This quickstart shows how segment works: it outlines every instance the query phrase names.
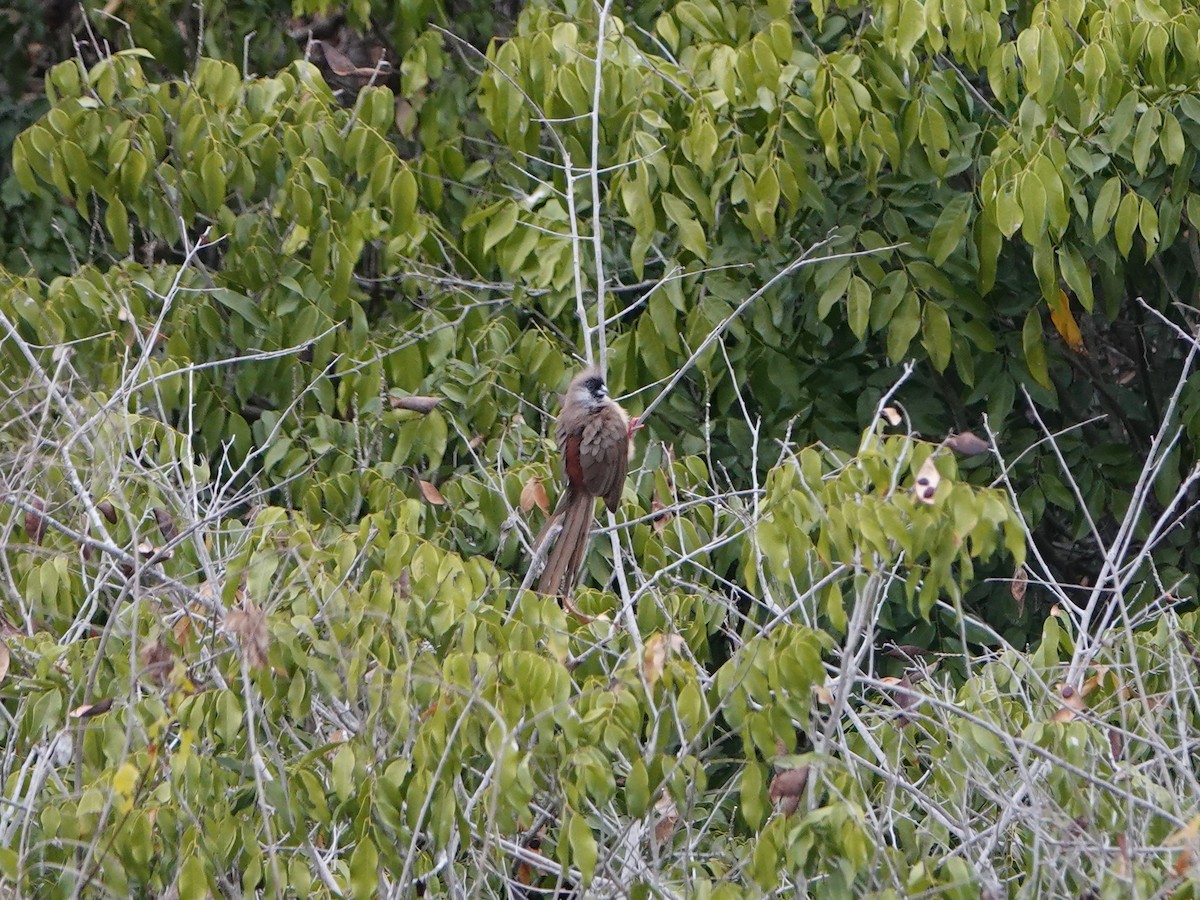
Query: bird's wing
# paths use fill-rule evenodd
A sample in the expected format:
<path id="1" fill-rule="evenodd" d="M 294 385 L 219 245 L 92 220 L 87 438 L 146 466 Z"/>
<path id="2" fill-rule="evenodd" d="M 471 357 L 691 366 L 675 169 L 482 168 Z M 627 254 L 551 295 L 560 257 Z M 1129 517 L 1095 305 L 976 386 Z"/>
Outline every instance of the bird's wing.
<path id="1" fill-rule="evenodd" d="M 586 420 L 580 436 L 579 457 L 585 489 L 593 495 L 603 497 L 608 508 L 615 511 L 619 502 L 628 466 L 628 426 L 619 413 L 609 408 L 605 408 Z"/>

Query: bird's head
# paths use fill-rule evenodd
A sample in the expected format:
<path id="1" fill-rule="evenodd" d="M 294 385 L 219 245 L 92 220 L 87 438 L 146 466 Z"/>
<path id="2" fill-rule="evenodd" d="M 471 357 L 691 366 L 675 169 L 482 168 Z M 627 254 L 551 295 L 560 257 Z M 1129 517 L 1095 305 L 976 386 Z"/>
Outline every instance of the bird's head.
<path id="1" fill-rule="evenodd" d="M 575 377 L 568 388 L 565 400 L 567 405 L 576 405 L 586 408 L 592 408 L 604 404 L 609 398 L 608 390 L 603 379 L 597 370 L 593 368 L 589 368 Z"/>

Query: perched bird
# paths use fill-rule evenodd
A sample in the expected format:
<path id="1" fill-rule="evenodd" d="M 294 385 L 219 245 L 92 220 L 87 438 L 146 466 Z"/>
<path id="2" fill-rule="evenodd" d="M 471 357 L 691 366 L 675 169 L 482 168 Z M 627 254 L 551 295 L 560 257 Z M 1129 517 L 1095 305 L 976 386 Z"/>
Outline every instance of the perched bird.
<path id="1" fill-rule="evenodd" d="M 563 397 L 556 427 L 556 441 L 563 463 L 565 485 L 557 506 L 535 542 L 537 557 L 545 553 L 544 542 L 555 539 L 536 587 L 540 593 L 568 598 L 578 578 L 594 514 L 594 498 L 601 497 L 610 511 L 615 511 L 620 500 L 632 447 L 632 436 L 638 425 L 617 402 L 609 397 L 603 378 L 597 369 L 589 367 L 572 380 Z"/>

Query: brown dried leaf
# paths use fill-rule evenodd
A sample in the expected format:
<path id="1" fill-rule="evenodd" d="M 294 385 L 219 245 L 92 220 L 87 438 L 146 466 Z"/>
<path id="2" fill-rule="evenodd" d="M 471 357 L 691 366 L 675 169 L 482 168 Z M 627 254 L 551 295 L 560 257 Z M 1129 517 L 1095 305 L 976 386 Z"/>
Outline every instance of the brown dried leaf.
<path id="1" fill-rule="evenodd" d="M 429 396 L 415 396 L 392 396 L 388 398 L 392 409 L 400 409 L 412 411 L 425 415 L 429 414 L 444 398 Z"/>
<path id="2" fill-rule="evenodd" d="M 823 685 L 814 685 L 813 692 L 819 702 L 826 706 L 832 706 L 834 699 L 833 693 L 828 686 Z"/>
<path id="3" fill-rule="evenodd" d="M 420 490 L 425 500 L 432 505 L 442 506 L 446 504 L 445 500 L 438 489 L 430 482 L 418 478 Z"/>
<path id="4" fill-rule="evenodd" d="M 669 507 L 662 503 L 656 495 L 652 502 L 651 512 L 653 516 L 652 524 L 657 534 L 661 534 L 674 517 L 674 513 L 669 511 Z"/>
<path id="5" fill-rule="evenodd" d="M 344 78 L 349 77 L 361 79 L 366 83 L 377 71 L 373 68 L 356 66 L 350 58 L 330 44 L 322 41 L 313 41 L 313 44 L 318 46 L 324 55 L 324 60 L 329 69 L 335 74 Z M 390 64 L 382 59 L 379 64 L 379 74 L 384 74 L 390 71 Z"/>
<path id="6" fill-rule="evenodd" d="M 951 449 L 958 454 L 965 456 L 980 455 L 989 452 L 989 443 L 969 431 L 949 436 L 944 443 Z"/>
<path id="7" fill-rule="evenodd" d="M 799 800 L 806 786 L 810 773 L 810 766 L 803 766 L 798 768 L 781 770 L 775 773 L 770 783 L 768 792 L 770 800 L 774 802 L 784 800 L 783 808 L 785 815 L 790 815 L 797 808 Z"/>
<path id="8" fill-rule="evenodd" d="M 41 514 L 45 509 L 45 503 L 39 498 L 34 498 L 30 503 L 31 509 L 26 512 L 24 524 L 27 535 L 35 544 L 40 545 L 44 539 L 46 528 L 46 522 Z"/>
<path id="9" fill-rule="evenodd" d="M 1110 754 L 1114 762 L 1119 761 L 1123 750 L 1123 738 L 1120 732 L 1114 727 L 1110 726 L 1108 732 Z"/>
<path id="10" fill-rule="evenodd" d="M 549 502 L 547 493 L 540 477 L 529 477 L 522 488 L 519 501 L 520 508 L 523 513 L 529 513 L 536 505 L 544 514 L 549 515 Z"/>
<path id="11" fill-rule="evenodd" d="M 1062 685 L 1059 690 L 1063 705 L 1055 713 L 1052 718 L 1053 722 L 1061 723 L 1070 721 L 1077 717 L 1078 713 L 1086 708 L 1082 694 L 1070 685 Z"/>
<path id="12" fill-rule="evenodd" d="M 1118 858 L 1115 872 L 1118 878 L 1127 878 L 1129 869 L 1130 855 L 1129 841 L 1126 832 L 1119 832 L 1116 837 L 1116 843 L 1118 851 Z"/>
<path id="13" fill-rule="evenodd" d="M 160 636 L 152 643 L 147 643 L 142 649 L 139 655 L 143 668 L 143 675 L 160 686 L 167 686 L 169 679 L 169 675 L 174 664 L 174 657 Z"/>
<path id="14" fill-rule="evenodd" d="M 1021 606 L 1022 612 L 1024 608 L 1023 605 L 1028 583 L 1028 572 L 1024 566 L 1019 566 L 1015 572 L 1010 587 L 1011 596 Z"/>
<path id="15" fill-rule="evenodd" d="M 115 524 L 117 520 L 117 513 L 112 503 L 106 500 L 96 505 L 97 511 L 111 524 Z"/>
<path id="16" fill-rule="evenodd" d="M 661 633 L 655 633 L 646 643 L 643 659 L 644 672 L 647 684 L 653 685 L 662 675 L 669 652 L 680 652 L 686 644 L 680 635 L 665 635 Z"/>
<path id="17" fill-rule="evenodd" d="M 647 684 L 652 685 L 660 678 L 664 669 L 667 653 L 666 636 L 661 633 L 656 633 L 646 643 L 643 659 L 644 674 Z"/>
<path id="18" fill-rule="evenodd" d="M 899 426 L 903 422 L 903 417 L 897 409 L 888 405 L 881 410 L 882 417 L 893 427 Z"/>
<path id="19" fill-rule="evenodd" d="M 1167 837 L 1165 842 L 1167 846 L 1178 846 L 1196 843 L 1200 836 L 1200 814 L 1190 819 L 1188 823 Z"/>
<path id="20" fill-rule="evenodd" d="M 937 488 L 941 480 L 941 476 L 936 467 L 933 456 L 929 455 L 918 471 L 913 489 L 915 498 L 918 502 L 933 505 Z"/>
<path id="21" fill-rule="evenodd" d="M 107 712 L 112 706 L 114 702 L 112 698 L 106 698 L 93 703 L 80 705 L 74 709 L 69 713 L 69 717 L 73 719 L 86 719 Z"/>
<path id="22" fill-rule="evenodd" d="M 1192 866 L 1193 860 L 1193 855 L 1191 849 L 1186 847 L 1178 853 L 1173 866 L 1173 872 L 1178 877 L 1184 877 Z"/>
<path id="23" fill-rule="evenodd" d="M 1199 675 L 1200 673 L 1200 652 L 1189 634 L 1180 630 L 1179 637 L 1181 642 L 1187 650 Z"/>
<path id="24" fill-rule="evenodd" d="M 909 661 L 915 660 L 929 656 L 935 656 L 936 652 L 921 647 L 917 645 L 905 644 L 887 644 L 882 652 L 886 656 L 893 658 Z"/>
<path id="25" fill-rule="evenodd" d="M 146 541 L 143 541 L 137 545 L 137 552 L 143 559 L 152 560 L 157 563 L 173 558 L 173 551 L 162 547 L 157 547 Z"/>
<path id="26" fill-rule="evenodd" d="M 224 624 L 225 628 L 239 638 L 245 658 L 252 667 L 258 668 L 266 665 L 269 642 L 269 634 L 265 611 L 249 600 L 243 599 L 242 609 L 234 609 L 227 613 Z"/>
<path id="27" fill-rule="evenodd" d="M 178 531 L 173 518 L 167 510 L 156 506 L 152 511 L 157 525 L 165 541 L 169 543 L 177 536 Z"/>
<path id="28" fill-rule="evenodd" d="M 910 689 L 913 683 L 907 671 L 902 677 L 898 678 L 891 675 L 880 680 L 891 687 L 890 693 L 893 701 L 902 711 L 912 710 L 920 701 L 920 695 Z"/>
<path id="29" fill-rule="evenodd" d="M 654 840 L 660 845 L 670 838 L 676 827 L 679 817 L 678 810 L 674 802 L 668 794 L 663 793 L 655 803 L 654 810 L 657 819 L 654 830 Z"/>
<path id="30" fill-rule="evenodd" d="M 10 651 L 6 643 L 0 639 L 0 683 L 2 683 L 9 669 L 11 657 Z"/>

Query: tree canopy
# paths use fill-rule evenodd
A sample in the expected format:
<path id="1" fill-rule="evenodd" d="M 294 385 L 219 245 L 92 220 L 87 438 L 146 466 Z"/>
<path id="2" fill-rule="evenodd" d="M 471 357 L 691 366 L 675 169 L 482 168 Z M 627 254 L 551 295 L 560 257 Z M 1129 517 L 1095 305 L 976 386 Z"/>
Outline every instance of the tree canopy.
<path id="1" fill-rule="evenodd" d="M 538 896 L 947 895 L 1137 896 L 1195 888 L 1197 699 L 1196 534 L 1200 384 L 1194 375 L 1200 254 L 1200 10 L 1184 0 L 883 0 L 873 3 L 386 0 L 23 4 L 8 13 L 19 39 L 0 50 L 0 342 L 0 535 L 0 885 L 27 896 Z M 644 422 L 619 511 L 600 520 L 571 608 L 528 589 L 532 542 L 561 487 L 552 431 L 558 391 L 588 362 L 599 362 L 616 397 Z"/>

